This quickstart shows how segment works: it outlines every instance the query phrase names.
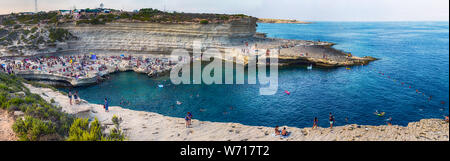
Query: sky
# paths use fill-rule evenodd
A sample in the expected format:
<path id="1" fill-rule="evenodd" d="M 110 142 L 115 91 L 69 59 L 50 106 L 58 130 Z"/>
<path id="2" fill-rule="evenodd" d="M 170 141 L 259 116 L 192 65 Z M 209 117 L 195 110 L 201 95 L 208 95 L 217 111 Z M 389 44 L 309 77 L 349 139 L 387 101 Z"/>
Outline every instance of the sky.
<path id="1" fill-rule="evenodd" d="M 131 11 L 136 9 L 145 8 L 154 8 L 162 10 L 182 12 L 209 13 L 244 14 L 260 18 L 296 19 L 302 21 L 449 21 L 449 0 L 38 0 L 38 10 L 45 11 L 62 9 L 85 8 L 98 8 L 102 2 L 106 8 L 111 8 Z M 0 0 L 0 14 L 7 14 L 13 12 L 34 11 L 34 0 Z"/>

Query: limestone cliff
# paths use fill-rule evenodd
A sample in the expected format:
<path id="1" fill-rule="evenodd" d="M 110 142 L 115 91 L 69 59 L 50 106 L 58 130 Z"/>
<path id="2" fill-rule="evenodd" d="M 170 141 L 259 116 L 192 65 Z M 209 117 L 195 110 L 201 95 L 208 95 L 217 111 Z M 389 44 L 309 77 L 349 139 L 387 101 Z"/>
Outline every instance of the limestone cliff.
<path id="1" fill-rule="evenodd" d="M 115 52 L 120 53 L 169 53 L 174 49 L 184 49 L 191 50 L 194 41 L 200 41 L 205 48 L 218 48 L 231 45 L 240 42 L 239 40 L 251 38 L 256 32 L 256 19 L 249 19 L 251 18 L 224 24 L 172 24 L 150 23 L 111 23 L 104 25 L 83 25 L 65 24 L 60 27 L 68 30 L 79 39 L 70 41 L 67 41 L 67 45 L 64 51 L 86 52 L 91 51 L 113 53 Z"/>
<path id="2" fill-rule="evenodd" d="M 126 52 L 137 53 L 157 53 L 161 52 L 168 53 L 173 49 L 192 49 L 192 45 L 195 40 L 200 41 L 205 48 L 215 48 L 227 46 L 241 41 L 238 40 L 252 38 L 256 32 L 256 18 L 248 17 L 226 23 L 211 23 L 207 24 L 193 23 L 162 23 L 140 22 L 114 22 L 103 25 L 77 24 L 75 23 L 66 23 L 58 25 L 57 28 L 62 28 L 67 30 L 77 38 L 62 42 L 56 42 L 50 46 L 40 45 L 39 49 L 35 48 L 25 49 L 21 50 L 20 53 L 2 50 L 3 56 L 31 55 L 53 53 L 63 53 L 67 52 L 74 53 L 88 53 L 94 51 L 103 53 L 122 53 Z M 48 26 L 41 26 L 38 28 L 48 28 Z"/>

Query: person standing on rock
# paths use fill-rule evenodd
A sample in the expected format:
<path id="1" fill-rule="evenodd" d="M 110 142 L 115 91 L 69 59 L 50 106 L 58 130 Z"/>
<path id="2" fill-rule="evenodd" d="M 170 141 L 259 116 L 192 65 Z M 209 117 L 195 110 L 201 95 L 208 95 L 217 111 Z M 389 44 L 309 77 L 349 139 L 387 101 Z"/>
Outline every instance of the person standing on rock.
<path id="1" fill-rule="evenodd" d="M 69 100 L 70 105 L 72 105 L 72 94 L 70 90 L 68 94 Z"/>
<path id="2" fill-rule="evenodd" d="M 313 129 L 318 127 L 318 118 L 316 116 L 314 119 Z"/>
<path id="3" fill-rule="evenodd" d="M 79 99 L 78 95 L 78 91 L 75 91 L 75 94 L 72 96 L 74 96 L 75 104 L 79 104 L 79 100 L 77 99 Z"/>
<path id="4" fill-rule="evenodd" d="M 185 118 L 186 122 L 186 128 L 189 128 L 191 124 L 192 118 L 193 117 L 191 113 L 189 112 L 187 112 L 187 114 Z"/>
<path id="5" fill-rule="evenodd" d="M 333 113 L 329 113 L 330 129 L 331 128 L 332 128 L 335 120 L 333 115 L 331 114 Z"/>
<path id="6" fill-rule="evenodd" d="M 105 96 L 104 102 L 104 106 L 105 112 L 109 112 L 108 107 L 109 106 L 107 98 Z"/>

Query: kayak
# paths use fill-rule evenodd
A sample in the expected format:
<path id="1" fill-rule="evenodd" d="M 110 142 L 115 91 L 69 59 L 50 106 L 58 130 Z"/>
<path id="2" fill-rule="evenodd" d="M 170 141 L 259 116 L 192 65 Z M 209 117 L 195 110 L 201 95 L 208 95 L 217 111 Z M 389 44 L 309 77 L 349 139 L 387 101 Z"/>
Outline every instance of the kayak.
<path id="1" fill-rule="evenodd" d="M 380 117 L 381 117 L 385 115 L 385 112 L 380 112 L 382 113 L 375 114 Z"/>

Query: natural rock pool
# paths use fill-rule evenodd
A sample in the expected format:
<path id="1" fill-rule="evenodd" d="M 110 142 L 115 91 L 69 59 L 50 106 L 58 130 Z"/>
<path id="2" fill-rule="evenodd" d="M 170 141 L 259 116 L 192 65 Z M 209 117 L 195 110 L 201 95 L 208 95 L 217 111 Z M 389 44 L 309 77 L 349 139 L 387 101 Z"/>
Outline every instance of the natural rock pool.
<path id="1" fill-rule="evenodd" d="M 290 39 L 320 40 L 337 43 L 335 48 L 347 51 L 357 56 L 369 55 L 381 59 L 366 66 L 354 66 L 349 71 L 345 68 L 308 70 L 304 67 L 294 67 L 279 69 L 278 91 L 275 95 L 267 96 L 259 95 L 260 85 L 173 85 L 167 77 L 152 79 L 147 76 L 130 72 L 119 73 L 111 75 L 109 79 L 98 85 L 76 88 L 79 92 L 80 97 L 92 103 L 102 104 L 105 97 L 110 98 L 110 105 L 133 109 L 154 112 L 169 116 L 184 117 L 186 112 L 192 112 L 195 119 L 206 121 L 229 122 L 236 122 L 248 125 L 261 125 L 266 126 L 285 125 L 299 127 L 311 127 L 315 116 L 319 118 L 319 125 L 324 127 L 328 126 L 328 113 L 332 112 L 336 119 L 336 125 L 353 124 L 383 125 L 389 117 L 393 119 L 392 123 L 402 125 L 425 118 L 441 118 L 449 112 L 448 106 L 449 94 L 449 22 L 319 22 L 314 24 L 259 24 L 257 32 L 265 32 L 271 37 Z M 386 112 L 385 117 L 379 117 L 373 114 L 376 110 Z M 164 88 L 158 88 L 160 84 L 164 84 Z M 177 100 L 183 104 L 177 106 Z M 285 94 L 285 90 L 289 91 L 290 95 Z"/>

